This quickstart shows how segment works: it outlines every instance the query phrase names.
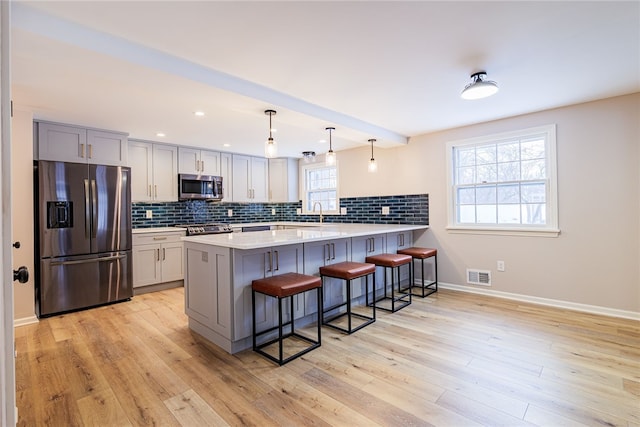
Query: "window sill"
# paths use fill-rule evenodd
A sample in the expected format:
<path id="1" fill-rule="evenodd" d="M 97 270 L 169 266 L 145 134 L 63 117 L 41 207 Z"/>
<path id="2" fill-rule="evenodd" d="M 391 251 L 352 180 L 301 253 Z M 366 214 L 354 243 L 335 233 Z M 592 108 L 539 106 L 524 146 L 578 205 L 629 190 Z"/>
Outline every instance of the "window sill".
<path id="1" fill-rule="evenodd" d="M 557 237 L 561 234 L 559 229 L 540 229 L 518 228 L 501 228 L 481 227 L 448 226 L 446 229 L 449 233 L 458 234 L 468 234 L 491 235 L 515 236 L 536 237 Z"/>

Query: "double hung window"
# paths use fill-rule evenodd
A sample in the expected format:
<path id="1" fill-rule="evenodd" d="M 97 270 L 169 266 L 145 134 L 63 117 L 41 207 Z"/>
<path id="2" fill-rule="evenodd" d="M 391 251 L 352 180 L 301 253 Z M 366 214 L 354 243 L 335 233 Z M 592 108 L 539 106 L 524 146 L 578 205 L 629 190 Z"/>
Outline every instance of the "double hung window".
<path id="1" fill-rule="evenodd" d="M 323 214 L 339 214 L 339 208 L 338 192 L 337 188 L 338 184 L 337 169 L 335 165 L 329 166 L 323 163 L 319 164 L 304 165 L 302 168 L 304 179 L 303 183 L 304 187 L 302 202 L 303 213 L 312 213 L 317 202 L 322 206 Z M 319 213 L 319 208 L 315 211 Z"/>
<path id="2" fill-rule="evenodd" d="M 449 174 L 449 229 L 492 232 L 521 233 L 535 232 L 542 233 L 558 233 L 555 140 L 555 125 L 449 143 L 447 147 Z"/>

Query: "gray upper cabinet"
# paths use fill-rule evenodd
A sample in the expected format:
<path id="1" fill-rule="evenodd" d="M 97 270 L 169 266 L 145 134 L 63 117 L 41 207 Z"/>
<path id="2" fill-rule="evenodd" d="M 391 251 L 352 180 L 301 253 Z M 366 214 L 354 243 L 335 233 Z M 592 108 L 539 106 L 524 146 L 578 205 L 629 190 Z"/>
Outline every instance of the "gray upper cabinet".
<path id="1" fill-rule="evenodd" d="M 278 158 L 274 159 L 269 159 L 269 202 L 296 202 L 300 200 L 298 194 L 298 160 L 294 158 Z"/>
<path id="2" fill-rule="evenodd" d="M 79 163 L 99 164 L 121 166 L 127 166 L 127 133 L 96 130 L 61 124 L 44 122 L 37 122 L 38 159 L 42 160 L 63 161 Z"/>
<path id="3" fill-rule="evenodd" d="M 132 202 L 139 202 L 178 201 L 177 159 L 177 147 L 171 145 L 150 143 L 150 142 L 133 140 L 129 142 L 131 174 Z"/>
<path id="4" fill-rule="evenodd" d="M 178 151 L 179 169 L 179 173 L 199 175 L 209 175 L 220 176 L 220 152 L 183 147 L 179 147 Z"/>
<path id="5" fill-rule="evenodd" d="M 234 154 L 233 157 L 232 169 L 233 179 L 232 185 L 233 197 L 233 202 L 268 202 L 268 159 Z"/>

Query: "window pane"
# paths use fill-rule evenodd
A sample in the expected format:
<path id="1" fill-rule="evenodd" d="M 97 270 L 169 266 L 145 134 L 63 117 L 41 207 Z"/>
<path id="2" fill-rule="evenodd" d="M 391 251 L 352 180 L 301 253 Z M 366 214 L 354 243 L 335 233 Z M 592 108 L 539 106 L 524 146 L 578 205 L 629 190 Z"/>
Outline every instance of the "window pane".
<path id="1" fill-rule="evenodd" d="M 477 223 L 483 223 L 488 224 L 486 223 L 496 224 L 496 204 L 492 205 L 476 205 L 477 217 Z"/>
<path id="2" fill-rule="evenodd" d="M 472 224 L 476 222 L 475 215 L 475 205 L 466 205 L 464 206 L 458 206 L 458 212 L 459 222 L 462 223 Z"/>
<path id="3" fill-rule="evenodd" d="M 475 147 L 468 148 L 455 148 L 456 156 L 456 166 L 460 167 L 467 166 L 475 166 Z"/>
<path id="4" fill-rule="evenodd" d="M 492 145 L 477 147 L 476 150 L 476 161 L 477 165 L 490 163 L 495 163 L 497 159 L 496 154 L 496 145 Z"/>
<path id="5" fill-rule="evenodd" d="M 457 169 L 457 183 L 460 185 L 468 184 L 472 184 L 476 182 L 475 179 L 475 167 L 466 167 Z"/>
<path id="6" fill-rule="evenodd" d="M 498 144 L 497 149 L 497 162 L 503 162 L 520 161 L 520 145 L 517 141 L 515 142 L 510 142 L 506 143 Z"/>
<path id="7" fill-rule="evenodd" d="M 507 163 L 500 163 L 497 165 L 498 171 L 498 175 L 497 182 L 514 181 L 520 181 L 520 162 L 509 162 Z"/>
<path id="8" fill-rule="evenodd" d="M 458 191 L 458 198 L 457 196 L 458 203 L 462 205 L 467 204 L 475 204 L 475 188 L 471 187 L 472 188 L 465 187 L 467 188 L 458 188 L 457 193 Z"/>
<path id="9" fill-rule="evenodd" d="M 520 224 L 520 204 L 502 204 L 498 206 L 498 223 L 503 224 Z"/>
<path id="10" fill-rule="evenodd" d="M 522 193 L 522 203 L 529 203 L 533 202 L 540 203 L 544 203 L 546 200 L 546 183 L 526 183 L 522 185 L 521 189 Z"/>
<path id="11" fill-rule="evenodd" d="M 534 139 L 536 140 L 523 141 L 521 144 L 521 160 L 540 159 L 545 159 L 545 143 L 544 139 Z"/>
<path id="12" fill-rule="evenodd" d="M 546 204 L 522 204 L 522 224 L 534 224 L 541 225 L 546 224 Z"/>
<path id="13" fill-rule="evenodd" d="M 476 189 L 476 203 L 481 204 L 496 204 L 496 186 L 477 186 Z"/>
<path id="14" fill-rule="evenodd" d="M 523 161 L 521 162 L 522 174 L 522 180 L 544 179 L 546 177 L 545 160 L 543 159 L 541 160 L 535 160 Z"/>
<path id="15" fill-rule="evenodd" d="M 504 204 L 509 203 L 520 203 L 520 195 L 519 193 L 520 189 L 518 184 L 512 184 L 508 185 L 499 185 L 497 189 L 497 199 L 498 203 Z"/>
<path id="16" fill-rule="evenodd" d="M 496 164 L 486 164 L 488 165 L 477 166 L 477 183 L 490 182 L 497 182 L 497 171 Z"/>

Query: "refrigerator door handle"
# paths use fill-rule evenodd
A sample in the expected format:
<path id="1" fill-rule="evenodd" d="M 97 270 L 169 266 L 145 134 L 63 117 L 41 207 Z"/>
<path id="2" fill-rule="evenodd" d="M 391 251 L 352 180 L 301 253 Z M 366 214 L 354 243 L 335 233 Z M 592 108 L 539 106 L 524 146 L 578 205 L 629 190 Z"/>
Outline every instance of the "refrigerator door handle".
<path id="1" fill-rule="evenodd" d="M 91 213 L 90 212 L 91 207 L 90 205 L 89 184 L 89 180 L 85 178 L 84 183 L 85 208 L 85 237 L 88 238 L 90 237 L 91 218 L 90 217 Z"/>
<path id="2" fill-rule="evenodd" d="M 71 265 L 98 262 L 111 261 L 119 259 L 122 259 L 126 257 L 126 255 L 113 255 L 113 256 L 94 258 L 81 260 L 63 261 L 51 262 L 50 266 Z"/>
<path id="3" fill-rule="evenodd" d="M 96 238 L 97 236 L 98 219 L 97 208 L 97 194 L 96 181 L 91 179 L 91 194 L 92 200 L 91 207 L 92 205 L 91 222 L 92 236 L 90 237 Z"/>

